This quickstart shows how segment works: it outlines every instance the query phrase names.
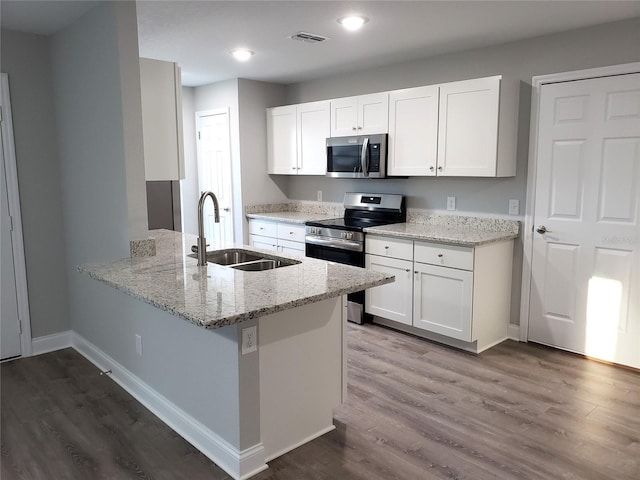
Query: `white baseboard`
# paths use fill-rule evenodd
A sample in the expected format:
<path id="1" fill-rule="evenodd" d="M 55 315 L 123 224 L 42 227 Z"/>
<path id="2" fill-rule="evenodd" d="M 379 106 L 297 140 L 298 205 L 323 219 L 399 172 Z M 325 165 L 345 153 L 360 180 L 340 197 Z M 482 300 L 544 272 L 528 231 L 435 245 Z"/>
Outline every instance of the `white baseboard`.
<path id="1" fill-rule="evenodd" d="M 72 347 L 72 331 L 68 330 L 60 333 L 37 337 L 32 339 L 32 351 L 31 355 L 38 355 L 62 349 Z"/>
<path id="2" fill-rule="evenodd" d="M 518 325 L 513 324 L 509 324 L 508 329 L 508 338 L 515 341 L 520 341 L 520 326 Z"/>
<path id="3" fill-rule="evenodd" d="M 73 331 L 71 342 L 73 347 L 102 371 L 111 369 L 110 377 L 124 389 L 169 426 L 236 480 L 243 480 L 267 468 L 264 448 L 261 443 L 247 449 L 240 451 L 164 397 L 112 358 L 103 352 L 90 342 Z"/>

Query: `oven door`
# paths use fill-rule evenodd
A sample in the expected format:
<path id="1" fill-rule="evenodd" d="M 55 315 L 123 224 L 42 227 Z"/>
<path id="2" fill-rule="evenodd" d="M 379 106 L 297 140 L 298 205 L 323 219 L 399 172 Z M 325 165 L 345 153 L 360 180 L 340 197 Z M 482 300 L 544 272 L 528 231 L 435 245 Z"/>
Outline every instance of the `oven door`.
<path id="1" fill-rule="evenodd" d="M 334 241 L 320 237 L 308 237 L 305 247 L 307 257 L 316 258 L 328 261 L 361 267 L 365 268 L 365 256 L 364 251 L 345 250 L 331 245 Z M 347 295 L 347 320 L 356 323 L 363 324 L 365 316 L 364 311 L 365 291 L 361 291 L 353 293 Z M 309 243 L 314 240 L 317 243 Z M 341 242 L 339 240 L 334 242 Z"/>

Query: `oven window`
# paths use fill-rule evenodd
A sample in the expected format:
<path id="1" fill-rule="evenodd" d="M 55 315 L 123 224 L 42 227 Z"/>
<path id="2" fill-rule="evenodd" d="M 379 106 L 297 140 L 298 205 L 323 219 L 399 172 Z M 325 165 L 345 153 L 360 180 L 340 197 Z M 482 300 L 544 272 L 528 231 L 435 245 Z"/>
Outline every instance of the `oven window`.
<path id="1" fill-rule="evenodd" d="M 336 146 L 328 147 L 328 161 L 327 168 L 329 172 L 361 172 L 361 145 L 346 145 L 342 146 Z"/>
<path id="2" fill-rule="evenodd" d="M 364 252 L 355 252 L 328 247 L 309 244 L 306 244 L 306 256 L 334 262 L 356 266 L 364 268 L 365 264 L 365 257 Z"/>

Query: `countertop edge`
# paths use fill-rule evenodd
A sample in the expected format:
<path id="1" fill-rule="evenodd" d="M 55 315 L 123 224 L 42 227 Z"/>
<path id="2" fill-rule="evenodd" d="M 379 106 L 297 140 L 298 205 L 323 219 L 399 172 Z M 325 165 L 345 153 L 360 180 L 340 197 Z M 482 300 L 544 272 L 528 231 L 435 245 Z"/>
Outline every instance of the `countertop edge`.
<path id="1" fill-rule="evenodd" d="M 512 233 L 495 232 L 495 237 L 473 241 L 462 240 L 458 238 L 438 236 L 432 236 L 425 234 L 398 232 L 379 229 L 378 227 L 369 227 L 364 229 L 365 233 L 410 240 L 425 241 L 437 243 L 473 247 L 504 241 L 516 239 L 520 235 Z"/>

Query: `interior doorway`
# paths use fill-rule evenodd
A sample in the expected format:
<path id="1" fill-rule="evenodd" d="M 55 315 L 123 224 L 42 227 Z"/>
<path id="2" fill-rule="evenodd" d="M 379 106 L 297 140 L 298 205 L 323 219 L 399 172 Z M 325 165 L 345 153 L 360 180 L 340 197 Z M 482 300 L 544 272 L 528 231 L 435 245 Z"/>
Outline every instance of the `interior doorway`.
<path id="1" fill-rule="evenodd" d="M 525 239 L 525 249 L 530 256 L 528 268 L 529 282 L 526 317 L 526 339 L 604 360 L 640 368 L 640 351 L 636 342 L 640 336 L 640 230 L 640 74 L 630 72 L 586 72 L 582 79 L 550 78 L 538 86 L 537 119 L 534 128 L 534 154 L 531 158 L 528 204 L 532 208 Z"/>
<path id="2" fill-rule="evenodd" d="M 220 212 L 220 224 L 215 223 L 212 203 L 206 201 L 204 211 L 205 238 L 232 244 L 235 238 L 233 216 L 234 212 L 233 203 L 233 184 L 231 162 L 229 114 L 229 109 L 219 109 L 196 112 L 198 180 L 200 193 L 212 190 L 218 199 Z"/>
<path id="3" fill-rule="evenodd" d="M 0 97 L 1 149 L 2 163 L 0 167 L 1 175 L 1 237 L 0 241 L 1 257 L 1 272 L 0 353 L 0 360 L 21 356 L 31 355 L 31 337 L 25 262 L 15 150 L 8 78 L 3 72 L 0 76 Z"/>

